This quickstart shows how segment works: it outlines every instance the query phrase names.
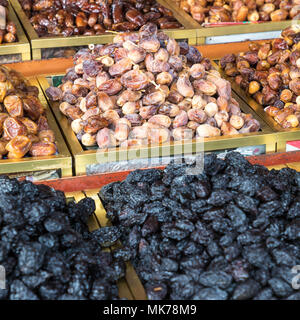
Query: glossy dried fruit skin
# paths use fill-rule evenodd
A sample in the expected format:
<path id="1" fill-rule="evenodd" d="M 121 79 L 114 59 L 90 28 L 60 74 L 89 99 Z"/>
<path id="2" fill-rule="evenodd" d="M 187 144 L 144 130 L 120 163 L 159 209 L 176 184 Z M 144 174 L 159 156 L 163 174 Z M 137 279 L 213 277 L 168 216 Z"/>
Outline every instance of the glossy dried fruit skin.
<path id="1" fill-rule="evenodd" d="M 11 159 L 19 159 L 25 156 L 30 149 L 32 145 L 31 141 L 28 137 L 19 135 L 10 140 L 10 142 L 6 145 L 6 149 L 8 152 L 8 158 Z"/>
<path id="2" fill-rule="evenodd" d="M 128 58 L 123 58 L 115 63 L 115 64 L 110 67 L 108 71 L 109 73 L 112 77 L 116 76 L 120 76 L 131 69 L 132 65 L 132 61 Z"/>
<path id="3" fill-rule="evenodd" d="M 15 117 L 22 117 L 23 115 L 23 106 L 21 98 L 16 95 L 9 95 L 5 97 L 3 103 L 6 109 L 10 116 Z"/>
<path id="4" fill-rule="evenodd" d="M 189 80 L 188 75 L 183 75 L 179 77 L 177 81 L 177 85 L 178 91 L 182 96 L 187 97 L 193 97 L 194 93 L 194 90 L 192 85 L 190 81 Z"/>
<path id="5" fill-rule="evenodd" d="M 98 106 L 101 110 L 103 112 L 107 111 L 108 110 L 114 109 L 114 103 L 108 94 L 104 92 L 98 92 L 97 96 L 97 100 Z"/>
<path id="6" fill-rule="evenodd" d="M 26 135 L 27 134 L 27 130 L 25 125 L 19 120 L 15 118 L 9 117 L 7 118 L 6 118 L 3 124 L 3 127 L 5 135 L 10 139 L 14 138 L 18 136 Z"/>
<path id="7" fill-rule="evenodd" d="M 207 81 L 200 79 L 202 80 L 196 80 L 193 85 L 194 85 L 195 89 L 202 93 L 203 94 L 207 95 L 212 96 L 216 93 L 217 89 L 216 85 L 213 83 L 209 81 Z"/>
<path id="8" fill-rule="evenodd" d="M 109 79 L 98 86 L 98 90 L 103 92 L 111 96 L 115 95 L 121 91 L 122 89 L 122 84 L 116 79 Z"/>
<path id="9" fill-rule="evenodd" d="M 202 124 L 197 127 L 197 134 L 201 137 L 205 137 L 203 138 L 209 137 L 220 136 L 221 134 L 221 130 L 218 128 L 212 126 L 208 124 Z"/>
<path id="10" fill-rule="evenodd" d="M 170 127 L 171 123 L 172 123 L 170 118 L 168 116 L 162 115 L 154 115 L 147 121 L 150 123 L 156 124 L 160 126 L 166 127 L 166 128 Z"/>
<path id="11" fill-rule="evenodd" d="M 144 96 L 142 101 L 144 106 L 151 105 L 158 105 L 158 106 L 164 103 L 165 101 L 165 96 L 164 92 L 160 91 L 154 91 L 156 92 L 148 93 L 150 94 Z"/>
<path id="12" fill-rule="evenodd" d="M 173 128 L 183 127 L 187 125 L 189 119 L 188 116 L 187 112 L 186 112 L 183 110 L 180 111 L 180 112 L 175 118 L 173 122 Z"/>
<path id="13" fill-rule="evenodd" d="M 20 120 L 26 127 L 28 134 L 33 134 L 33 135 L 37 134 L 38 130 L 38 125 L 33 121 L 27 118 L 20 118 Z"/>
<path id="14" fill-rule="evenodd" d="M 35 157 L 44 156 L 48 156 L 53 155 L 55 154 L 57 150 L 55 145 L 54 143 L 43 141 L 45 142 L 40 142 L 34 143 L 30 149 L 30 154 Z"/>
<path id="15" fill-rule="evenodd" d="M 127 88 L 135 90 L 139 90 L 143 89 L 148 85 L 149 81 L 148 77 L 147 76 L 144 72 L 136 70 L 131 70 L 124 74 L 121 78 L 121 83 Z"/>
<path id="16" fill-rule="evenodd" d="M 127 119 L 123 118 L 120 119 L 116 121 L 115 132 L 114 137 L 119 141 L 123 141 L 127 139 L 129 134 L 131 125 L 129 121 Z"/>
<path id="17" fill-rule="evenodd" d="M 114 136 L 114 132 L 113 131 L 108 129 L 109 128 L 104 128 L 99 131 L 98 131 L 96 139 L 98 146 L 103 149 L 117 146 L 117 142 Z"/>
<path id="18" fill-rule="evenodd" d="M 40 140 L 41 141 L 50 142 L 54 143 L 55 141 L 55 135 L 53 131 L 51 130 L 41 130 L 43 131 L 39 131 L 38 136 Z"/>
<path id="19" fill-rule="evenodd" d="M 33 96 L 27 96 L 27 98 L 24 98 L 23 101 L 23 107 L 25 116 L 27 116 L 33 120 L 35 121 L 44 113 L 44 109 L 39 99 Z"/>
<path id="20" fill-rule="evenodd" d="M 226 71 L 227 69 L 234 68 L 236 63 L 238 73 L 230 75 L 235 77 L 235 82 L 244 90 L 248 91 L 258 103 L 262 105 L 267 113 L 284 128 L 290 128 L 297 125 L 297 106 L 292 106 L 299 94 L 299 80 L 300 74 L 297 62 L 299 58 L 299 50 L 297 50 L 297 36 L 300 30 L 296 27 L 292 28 L 289 27 L 282 31 L 282 36 L 271 41 L 266 41 L 259 45 L 250 45 L 248 52 L 239 54 L 235 57 L 229 56 L 224 58 L 221 62 L 221 67 Z M 244 59 L 248 60 L 251 55 L 256 56 L 255 63 L 251 62 L 251 67 L 238 68 L 238 66 L 244 65 Z M 274 16 L 285 16 L 284 9 L 280 13 L 276 11 L 273 12 Z M 277 110 L 288 106 L 289 110 L 283 111 Z M 269 2 L 265 7 L 270 8 Z M 292 116 L 287 120 L 287 116 Z M 291 108 L 294 110 L 292 113 Z"/>

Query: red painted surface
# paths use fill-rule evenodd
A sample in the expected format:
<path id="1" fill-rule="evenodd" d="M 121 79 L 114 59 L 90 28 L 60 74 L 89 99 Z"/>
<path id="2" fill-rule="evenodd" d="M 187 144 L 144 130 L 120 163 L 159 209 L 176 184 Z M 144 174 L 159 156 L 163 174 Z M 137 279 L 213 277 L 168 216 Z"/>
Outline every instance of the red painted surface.
<path id="1" fill-rule="evenodd" d="M 111 182 L 120 181 L 124 180 L 127 176 L 132 170 L 126 171 L 110 173 L 106 173 L 97 175 L 89 176 L 80 176 L 76 177 L 66 178 L 55 180 L 36 182 L 36 184 L 44 184 L 59 190 L 66 192 L 80 191 L 84 190 L 95 189 L 99 189 L 103 186 Z M 276 165 L 295 162 L 300 162 L 300 151 L 293 151 L 295 152 L 279 153 L 271 154 L 255 156 L 247 157 L 250 163 L 268 166 Z M 157 167 L 162 169 L 165 167 Z"/>

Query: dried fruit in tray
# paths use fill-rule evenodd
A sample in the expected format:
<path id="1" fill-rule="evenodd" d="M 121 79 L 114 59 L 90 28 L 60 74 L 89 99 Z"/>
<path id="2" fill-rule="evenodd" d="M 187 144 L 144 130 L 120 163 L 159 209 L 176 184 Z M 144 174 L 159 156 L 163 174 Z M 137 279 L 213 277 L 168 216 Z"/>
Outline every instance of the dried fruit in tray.
<path id="1" fill-rule="evenodd" d="M 248 93 L 253 96 L 257 103 L 261 104 L 267 114 L 274 118 L 275 121 L 284 128 L 292 128 L 299 127 L 300 115 L 300 50 L 298 40 L 300 36 L 300 25 L 294 25 L 282 31 L 281 37 L 273 40 L 267 41 L 261 44 L 253 43 L 249 44 L 249 51 L 237 54 L 229 54 L 225 56 L 220 60 L 220 64 L 227 76 L 232 77 L 239 86 Z"/>
<path id="2" fill-rule="evenodd" d="M 1 105 L 0 122 L 0 134 L 1 146 L 0 159 L 19 159 L 30 154 L 36 156 L 46 156 L 55 154 L 57 151 L 54 133 L 49 127 L 47 119 L 45 116 L 45 111 L 38 97 L 39 89 L 30 85 L 20 74 L 4 66 L 0 66 L 0 101 Z"/>
<path id="3" fill-rule="evenodd" d="M 136 31 L 142 26 L 150 21 L 156 24 L 159 29 L 172 29 L 181 28 L 182 26 L 173 16 L 173 12 L 158 3 L 154 0 L 145 0 L 130 1 L 126 0 L 100 1 L 94 1 L 90 0 L 78 1 L 69 0 L 45 1 L 36 0 L 32 1 L 24 0 L 19 0 L 22 7 L 28 17 L 34 29 L 40 37 L 49 36 L 63 36 L 67 37 L 81 35 L 100 35 L 109 30 L 120 32 Z"/>
<path id="4" fill-rule="evenodd" d="M 99 232 L 90 233 L 87 226 L 88 218 L 95 212 L 95 202 L 90 198 L 85 198 L 77 203 L 72 201 L 67 204 L 64 193 L 43 185 L 37 186 L 27 181 L 22 182 L 2 176 L 0 180 L 1 187 L 0 214 L 0 262 L 6 271 L 6 289 L 0 291 L 0 300 L 113 300 L 118 299 L 118 292 L 117 281 L 124 276 L 126 258 L 122 252 L 114 258 L 112 252 L 103 252 L 101 247 L 96 240 L 100 237 Z M 108 231 L 103 239 L 110 241 L 112 237 Z M 116 239 L 115 233 L 112 239 Z"/>
<path id="5" fill-rule="evenodd" d="M 107 213 L 107 217 L 113 222 L 112 233 L 116 234 L 122 228 L 122 243 L 130 253 L 133 264 L 145 287 L 149 299 L 199 300 L 281 300 L 300 300 L 300 295 L 293 281 L 296 277 L 291 268 L 300 264 L 300 202 L 299 198 L 300 182 L 300 173 L 289 168 L 270 171 L 261 165 L 251 165 L 240 153 L 232 152 L 226 155 L 225 160 L 218 159 L 215 154 L 206 155 L 204 159 L 204 170 L 200 170 L 195 164 L 171 163 L 163 170 L 153 169 L 132 171 L 123 182 L 114 182 L 103 187 L 99 193 Z M 104 233 L 99 241 L 104 243 L 107 241 Z"/>
<path id="6" fill-rule="evenodd" d="M 9 20 L 8 15 L 8 0 L 4 0 L 0 2 L 0 44 L 3 43 L 12 43 L 18 41 L 17 34 L 17 30 L 16 26 L 14 22 Z"/>
<path id="7" fill-rule="evenodd" d="M 201 53 L 195 48 L 183 42 L 177 42 L 158 31 L 155 24 L 150 23 L 143 26 L 137 34 L 126 33 L 116 36 L 113 43 L 105 45 L 98 45 L 88 49 L 80 50 L 74 57 L 74 68 L 68 69 L 62 84 L 58 87 L 49 87 L 46 92 L 51 101 L 60 101 L 59 110 L 71 120 L 71 127 L 84 146 L 91 146 L 97 143 L 100 148 L 134 145 L 140 145 L 201 137 L 228 135 L 258 131 L 260 127 L 259 123 L 250 114 L 245 114 L 240 110 L 238 102 L 232 97 L 230 83 L 222 78 L 218 72 L 212 68 L 210 60 L 202 57 Z"/>
<path id="8" fill-rule="evenodd" d="M 299 2 L 295 0 L 290 1 L 286 0 L 282 1 L 252 0 L 220 0 L 216 1 L 196 0 L 181 0 L 176 1 L 178 6 L 192 16 L 196 21 L 205 25 L 213 24 L 235 22 L 251 21 L 252 22 L 277 21 L 292 20 L 299 20 L 300 14 Z"/>

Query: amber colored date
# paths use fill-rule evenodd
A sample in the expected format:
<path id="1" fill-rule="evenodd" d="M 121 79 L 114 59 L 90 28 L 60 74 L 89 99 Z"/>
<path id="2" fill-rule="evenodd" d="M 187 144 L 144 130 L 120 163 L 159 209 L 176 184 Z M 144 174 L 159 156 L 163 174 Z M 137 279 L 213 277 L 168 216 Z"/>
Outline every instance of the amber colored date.
<path id="1" fill-rule="evenodd" d="M 159 4 L 155 0 L 141 1 L 114 0 L 104 1 L 84 0 L 80 1 L 62 0 L 34 0 L 30 1 L 26 0 L 18 0 L 29 17 L 33 27 L 39 36 L 45 36 L 52 35 L 56 36 L 61 35 L 67 37 L 75 35 L 94 35 L 103 34 L 106 30 L 110 30 L 119 32 L 136 31 L 148 22 L 153 22 L 161 29 L 172 29 L 181 28 L 182 26 L 173 16 L 173 12 Z M 8 42 L 15 41 L 15 29 L 9 23 L 7 27 L 7 32 L 0 36 L 0 40 Z"/>

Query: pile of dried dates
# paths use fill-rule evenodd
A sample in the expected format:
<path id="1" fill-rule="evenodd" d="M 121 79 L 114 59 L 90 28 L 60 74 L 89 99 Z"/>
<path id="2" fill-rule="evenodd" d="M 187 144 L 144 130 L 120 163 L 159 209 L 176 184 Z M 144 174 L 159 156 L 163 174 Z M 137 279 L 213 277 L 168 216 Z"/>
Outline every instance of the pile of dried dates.
<path id="1" fill-rule="evenodd" d="M 202 23 L 237 22 L 250 21 L 254 22 L 261 21 L 281 21 L 293 19 L 299 20 L 300 16 L 300 4 L 299 0 L 282 0 L 284 1 L 277 0 L 273 1 L 263 0 L 180 0 L 176 3 L 185 11 L 191 14 L 195 21 Z"/>
<path id="2" fill-rule="evenodd" d="M 7 10 L 8 5 L 8 1 L 6 0 L 0 0 L 0 5 L 4 11 L 4 7 L 5 9 L 6 16 L 5 17 L 5 28 L 2 28 L 4 27 L 4 23 L 1 27 L 0 32 L 0 44 L 3 43 L 9 43 L 16 42 L 17 40 L 17 31 L 16 26 L 14 22 L 9 20 L 8 17 L 8 8 Z"/>
<path id="3" fill-rule="evenodd" d="M 192 165 L 172 163 L 163 170 L 153 169 L 132 171 L 123 182 L 112 182 L 101 189 L 100 196 L 107 211 L 107 216 L 112 222 L 114 226 L 102 233 L 98 241 L 114 243 L 115 234 L 121 231 L 121 241 L 130 254 L 132 262 L 146 289 L 149 299 L 202 300 L 275 300 L 279 299 L 300 300 L 300 293 L 295 284 L 296 266 L 300 264 L 300 173 L 287 167 L 281 170 L 271 170 L 259 165 L 252 165 L 236 151 L 227 154 L 225 160 L 218 159 L 214 153 L 204 157 L 204 170 L 195 175 L 187 175 L 187 169 L 195 169 Z"/>
<path id="4" fill-rule="evenodd" d="M 249 44 L 249 51 L 237 54 L 228 54 L 221 59 L 220 64 L 227 76 L 232 77 L 239 86 L 251 95 L 260 104 L 265 107 L 266 113 L 275 119 L 274 120 L 284 128 L 293 128 L 299 126 L 300 116 L 300 51 L 299 47 L 300 31 L 300 25 L 294 25 L 282 31 L 281 37 L 261 44 L 253 43 Z"/>
<path id="5" fill-rule="evenodd" d="M 92 50 L 85 49 L 78 52 L 74 58 L 75 67 L 68 70 L 62 84 L 58 87 L 49 87 L 46 92 L 49 98 L 54 101 L 60 101 L 59 110 L 70 119 L 72 128 L 83 145 L 90 146 L 98 144 L 99 148 L 139 146 L 166 142 L 172 140 L 191 139 L 195 137 L 211 137 L 223 135 L 233 135 L 258 131 L 260 127 L 260 123 L 249 114 L 242 113 L 238 103 L 231 95 L 231 87 L 229 81 L 222 79 L 219 73 L 213 69 L 210 60 L 202 57 L 201 53 L 195 48 L 183 42 L 179 43 L 158 31 L 155 24 L 149 23 L 142 27 L 138 33 L 123 34 L 115 37 L 114 43 L 105 45 L 97 45 Z"/>
<path id="6" fill-rule="evenodd" d="M 181 28 L 182 26 L 173 16 L 173 12 L 158 3 L 154 0 L 108 0 L 110 1 L 98 0 L 94 1 L 90 0 L 64 0 L 19 0 L 23 9 L 29 18 L 35 30 L 39 36 L 63 36 L 68 37 L 74 35 L 98 35 L 103 34 L 106 30 L 121 31 L 135 31 L 148 22 L 153 22 L 161 29 L 172 29 Z"/>
<path id="7" fill-rule="evenodd" d="M 56 153 L 55 137 L 54 133 L 50 128 L 47 119 L 45 115 L 45 111 L 38 97 L 39 91 L 37 87 L 29 85 L 22 75 L 4 66 L 0 66 L 0 137 L 0 158 L 17 159 L 22 158 L 28 154 L 32 156 L 45 156 L 52 155 Z"/>

